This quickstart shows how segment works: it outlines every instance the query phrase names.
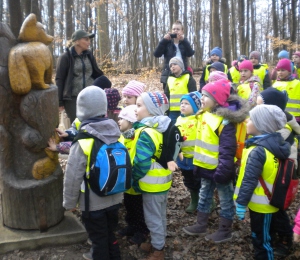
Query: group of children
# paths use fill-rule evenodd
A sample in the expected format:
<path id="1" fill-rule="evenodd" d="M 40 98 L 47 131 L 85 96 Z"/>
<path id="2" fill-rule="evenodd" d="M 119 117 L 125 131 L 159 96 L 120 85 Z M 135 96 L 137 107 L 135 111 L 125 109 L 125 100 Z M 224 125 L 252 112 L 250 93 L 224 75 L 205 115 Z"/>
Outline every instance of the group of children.
<path id="1" fill-rule="evenodd" d="M 271 188 L 274 182 L 278 165 L 274 157 L 281 159 L 290 158 L 294 159 L 297 168 L 297 143 L 294 136 L 300 133 L 299 121 L 300 117 L 300 83 L 292 74 L 290 60 L 283 58 L 276 65 L 277 79 L 270 89 L 268 85 L 266 66 L 259 63 L 261 55 L 257 52 L 251 52 L 249 61 L 245 55 L 236 63 L 234 71 L 239 71 L 239 77 L 233 76 L 222 61 L 222 50 L 216 46 L 211 53 L 211 63 L 206 66 L 200 82 L 200 91 L 196 91 L 196 84 L 191 73 L 185 70 L 182 60 L 177 57 L 172 58 L 169 63 L 171 73 L 167 81 L 164 94 L 157 92 L 144 92 L 145 85 L 137 81 L 130 81 L 122 90 L 124 108 L 120 111 L 112 106 L 109 110 L 118 115 L 118 124 L 112 120 L 107 118 L 109 94 L 98 87 L 93 86 L 85 88 L 78 96 L 77 105 L 77 118 L 74 122 L 72 130 L 67 131 L 69 137 L 74 137 L 79 130 L 88 132 L 107 144 L 118 141 L 122 142 L 128 149 L 132 165 L 132 187 L 124 193 L 125 218 L 127 225 L 116 232 L 119 237 L 128 236 L 129 242 L 139 245 L 141 249 L 149 253 L 148 260 L 164 259 L 164 251 L 166 236 L 166 217 L 167 195 L 172 183 L 172 170 L 162 167 L 156 160 L 161 156 L 163 141 L 163 134 L 170 124 L 175 124 L 180 130 L 184 140 L 176 163 L 182 172 L 184 184 L 190 192 L 191 200 L 185 212 L 192 213 L 197 209 L 197 222 L 193 225 L 183 227 L 183 232 L 189 235 L 203 236 L 207 240 L 216 243 L 226 242 L 232 239 L 232 226 L 235 214 L 243 220 L 248 206 L 251 220 L 252 239 L 255 252 L 255 259 L 273 259 L 274 253 L 283 256 L 288 254 L 292 244 L 293 231 L 286 212 L 269 205 L 267 198 L 257 181 L 260 175 Z M 118 209 L 122 199 L 122 194 L 100 197 L 91 191 L 89 217 L 82 218 L 93 245 L 90 255 L 85 254 L 85 259 L 120 259 L 120 253 L 114 231 L 118 221 Z M 64 182 L 64 207 L 68 210 L 75 208 L 78 201 L 84 214 L 84 190 L 80 188 L 86 171 L 88 155 L 81 143 L 75 142 L 71 147 Z M 238 178 L 235 184 L 236 172 L 237 126 L 247 120 L 246 131 L 250 137 L 245 143 Z M 210 234 L 206 233 L 215 190 L 217 190 L 221 208 L 218 230 Z M 298 214 L 294 231 L 296 241 L 300 240 L 300 214 Z M 239 78 L 239 84 L 233 85 L 228 75 L 233 79 Z M 55 144 L 49 142 L 49 149 L 59 149 Z M 151 243 L 146 242 L 150 233 Z M 66 133 L 59 132 L 62 137 L 66 137 Z M 273 244 L 277 235 L 277 245 Z M 115 96 L 112 100 L 120 99 Z"/>

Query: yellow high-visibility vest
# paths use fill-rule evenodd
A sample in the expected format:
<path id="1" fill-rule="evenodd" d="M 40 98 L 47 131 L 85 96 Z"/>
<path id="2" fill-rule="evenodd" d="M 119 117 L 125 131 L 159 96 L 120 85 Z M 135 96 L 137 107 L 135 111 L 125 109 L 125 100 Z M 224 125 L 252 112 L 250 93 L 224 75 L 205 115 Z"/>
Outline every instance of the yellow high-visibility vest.
<path id="1" fill-rule="evenodd" d="M 180 100 L 182 96 L 188 93 L 188 84 L 190 77 L 190 75 L 189 74 L 185 74 L 177 78 L 175 77 L 168 77 L 168 79 L 167 83 L 169 88 L 170 96 L 170 111 L 180 111 Z"/>

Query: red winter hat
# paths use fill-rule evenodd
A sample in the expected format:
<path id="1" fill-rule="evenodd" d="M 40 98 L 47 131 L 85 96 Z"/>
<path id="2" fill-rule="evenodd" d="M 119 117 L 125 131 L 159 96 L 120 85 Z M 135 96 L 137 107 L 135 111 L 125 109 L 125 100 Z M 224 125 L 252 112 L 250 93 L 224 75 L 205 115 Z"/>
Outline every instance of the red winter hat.
<path id="1" fill-rule="evenodd" d="M 277 70 L 280 69 L 286 70 L 290 72 L 291 72 L 291 61 L 289 59 L 283 58 L 285 59 L 281 59 L 277 64 L 276 68 Z"/>
<path id="2" fill-rule="evenodd" d="M 239 69 L 240 70 L 244 69 L 245 70 L 251 70 L 249 71 L 253 72 L 253 65 L 251 61 L 249 60 L 245 60 L 243 61 L 238 65 Z"/>
<path id="3" fill-rule="evenodd" d="M 230 91 L 231 87 L 229 82 L 226 80 L 222 79 L 217 81 L 209 83 L 204 86 L 202 90 L 202 94 L 204 94 L 211 98 L 215 101 L 221 106 L 226 107 L 230 104 L 227 103 L 227 101 L 230 95 Z"/>
<path id="4" fill-rule="evenodd" d="M 300 51 L 295 51 L 297 52 L 293 53 L 293 55 L 298 55 L 296 56 L 300 57 Z"/>

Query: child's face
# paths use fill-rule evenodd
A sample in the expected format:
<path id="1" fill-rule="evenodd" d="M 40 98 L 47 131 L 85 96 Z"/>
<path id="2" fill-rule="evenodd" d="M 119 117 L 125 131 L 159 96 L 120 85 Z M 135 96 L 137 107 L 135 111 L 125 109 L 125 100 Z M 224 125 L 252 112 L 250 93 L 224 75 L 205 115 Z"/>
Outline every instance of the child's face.
<path id="1" fill-rule="evenodd" d="M 190 103 L 190 102 L 185 99 L 184 98 L 181 102 L 180 106 L 180 110 L 181 114 L 183 114 L 185 116 L 193 115 L 194 113 L 193 109 Z"/>
<path id="2" fill-rule="evenodd" d="M 279 79 L 283 79 L 287 78 L 290 74 L 291 73 L 287 70 L 281 69 L 277 69 L 277 75 Z"/>
<path id="3" fill-rule="evenodd" d="M 213 71 L 217 71 L 218 70 L 214 68 L 210 68 L 209 72 L 210 71 L 211 74 Z"/>
<path id="4" fill-rule="evenodd" d="M 246 127 L 247 129 L 247 134 L 254 136 L 261 135 L 261 134 L 257 129 L 253 123 L 250 117 L 247 121 Z"/>
<path id="5" fill-rule="evenodd" d="M 210 98 L 204 94 L 202 94 L 201 101 L 201 108 L 206 111 L 210 111 L 214 108 L 216 107 L 217 103 Z"/>
<path id="6" fill-rule="evenodd" d="M 210 55 L 210 59 L 214 62 L 216 62 L 220 60 L 220 57 L 215 54 L 211 56 Z"/>
<path id="7" fill-rule="evenodd" d="M 293 55 L 292 58 L 294 63 L 298 65 L 300 65 L 300 57 L 297 55 Z"/>
<path id="8" fill-rule="evenodd" d="M 182 72 L 182 70 L 179 65 L 172 63 L 171 62 L 170 68 L 171 72 L 176 76 L 179 76 Z"/>
<path id="9" fill-rule="evenodd" d="M 135 111 L 137 119 L 137 121 L 140 121 L 145 118 L 148 117 L 152 116 L 148 111 L 144 103 L 142 98 L 138 96 L 136 104 L 137 107 Z"/>
<path id="10" fill-rule="evenodd" d="M 132 128 L 132 122 L 131 124 L 128 120 L 121 118 L 119 118 L 118 123 L 119 127 L 121 132 L 124 132 Z"/>
<path id="11" fill-rule="evenodd" d="M 259 64 L 259 60 L 253 57 L 249 60 L 251 61 L 253 65 L 258 65 Z"/>
<path id="12" fill-rule="evenodd" d="M 137 98 L 136 96 L 123 95 L 123 102 L 125 106 L 134 105 L 136 104 Z"/>
<path id="13" fill-rule="evenodd" d="M 241 69 L 240 72 L 240 77 L 241 81 L 244 81 L 248 79 L 252 76 L 252 72 L 249 70 L 245 69 Z"/>

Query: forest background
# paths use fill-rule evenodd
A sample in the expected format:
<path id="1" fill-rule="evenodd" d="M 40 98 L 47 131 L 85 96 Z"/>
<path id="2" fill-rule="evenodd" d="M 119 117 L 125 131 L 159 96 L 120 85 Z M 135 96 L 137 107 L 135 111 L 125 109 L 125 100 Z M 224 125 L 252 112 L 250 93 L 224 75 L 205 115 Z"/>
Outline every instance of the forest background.
<path id="1" fill-rule="evenodd" d="M 228 65 L 241 54 L 249 55 L 252 50 L 259 50 L 262 54 L 262 61 L 271 65 L 276 64 L 278 51 L 285 49 L 291 53 L 300 48 L 300 0 L 294 0 L 193 0 L 102 0 L 98 1 L 86 0 L 0 0 L 0 21 L 9 24 L 16 37 L 23 21 L 29 13 L 35 13 L 39 21 L 43 23 L 48 34 L 55 36 L 55 40 L 50 47 L 55 61 L 62 54 L 70 39 L 73 32 L 77 29 L 82 29 L 96 34 L 91 47 L 101 68 L 107 70 L 120 72 L 129 71 L 134 73 L 139 72 L 141 68 L 159 68 L 163 60 L 153 57 L 153 51 L 161 39 L 170 29 L 174 21 L 181 20 L 184 26 L 184 32 L 195 51 L 195 55 L 188 61 L 195 71 L 203 67 L 203 61 L 209 57 L 209 50 L 217 45 L 223 49 L 223 54 Z"/>

